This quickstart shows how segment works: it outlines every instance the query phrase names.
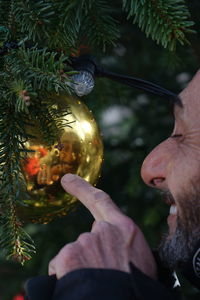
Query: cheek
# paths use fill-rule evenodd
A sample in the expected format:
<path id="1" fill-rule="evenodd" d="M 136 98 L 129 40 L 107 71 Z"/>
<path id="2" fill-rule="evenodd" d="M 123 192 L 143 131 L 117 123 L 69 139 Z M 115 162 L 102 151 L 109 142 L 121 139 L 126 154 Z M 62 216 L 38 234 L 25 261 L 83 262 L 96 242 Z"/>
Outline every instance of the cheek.
<path id="1" fill-rule="evenodd" d="M 171 163 L 169 165 L 169 178 L 168 182 L 169 188 L 174 197 L 178 194 L 189 191 L 192 182 L 195 181 L 199 182 L 200 176 L 200 160 L 197 159 L 197 153 L 188 148 L 189 149 L 179 149 L 174 156 Z"/>

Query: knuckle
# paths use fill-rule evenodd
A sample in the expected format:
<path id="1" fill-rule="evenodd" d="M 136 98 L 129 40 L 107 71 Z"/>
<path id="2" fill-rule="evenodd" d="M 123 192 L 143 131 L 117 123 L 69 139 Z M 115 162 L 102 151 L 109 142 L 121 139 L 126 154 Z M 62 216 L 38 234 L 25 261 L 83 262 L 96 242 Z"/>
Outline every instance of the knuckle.
<path id="1" fill-rule="evenodd" d="M 110 202 L 111 199 L 109 195 L 103 191 L 99 189 L 96 189 L 94 192 L 94 203 L 95 201 L 97 205 L 98 203 L 103 201 L 106 202 Z"/>
<path id="2" fill-rule="evenodd" d="M 114 225 L 113 225 L 108 222 L 104 221 L 99 221 L 101 222 L 97 222 L 97 227 L 99 227 L 101 229 L 106 230 L 110 229 L 114 227 Z"/>
<path id="3" fill-rule="evenodd" d="M 127 233 L 132 234 L 136 232 L 138 227 L 136 225 L 130 218 L 125 216 L 123 220 L 122 225 L 127 231 Z"/>
<path id="4" fill-rule="evenodd" d="M 108 222 L 104 221 L 98 221 L 100 222 L 96 222 L 93 228 L 93 231 L 98 234 L 104 233 L 108 233 L 112 232 L 117 231 L 117 227 L 114 225 Z"/>
<path id="5" fill-rule="evenodd" d="M 78 237 L 78 240 L 80 243 L 85 245 L 86 243 L 86 245 L 91 243 L 91 238 L 92 240 L 91 233 L 87 232 L 83 233 Z"/>
<path id="6" fill-rule="evenodd" d="M 79 248 L 78 245 L 79 244 L 75 242 L 73 243 L 68 244 L 62 248 L 58 254 L 61 257 L 65 259 L 67 258 L 71 258 L 75 256 Z"/>

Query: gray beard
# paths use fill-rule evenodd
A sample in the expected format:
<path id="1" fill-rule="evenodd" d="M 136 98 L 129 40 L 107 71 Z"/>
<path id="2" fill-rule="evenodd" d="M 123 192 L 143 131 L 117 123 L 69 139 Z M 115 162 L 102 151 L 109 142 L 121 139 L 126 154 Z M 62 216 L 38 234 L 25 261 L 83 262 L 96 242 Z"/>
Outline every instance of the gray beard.
<path id="1" fill-rule="evenodd" d="M 192 255 L 200 239 L 200 191 L 191 183 L 191 191 L 189 195 L 183 193 L 181 197 L 177 197 L 176 201 L 179 205 L 181 209 L 181 218 L 178 211 L 177 221 L 177 225 L 176 230 L 173 236 L 169 238 L 169 234 L 164 236 L 159 247 L 159 254 L 161 259 L 166 266 L 172 269 L 182 268 Z M 164 192 L 164 196 L 168 199 L 173 199 L 172 195 L 168 192 Z"/>

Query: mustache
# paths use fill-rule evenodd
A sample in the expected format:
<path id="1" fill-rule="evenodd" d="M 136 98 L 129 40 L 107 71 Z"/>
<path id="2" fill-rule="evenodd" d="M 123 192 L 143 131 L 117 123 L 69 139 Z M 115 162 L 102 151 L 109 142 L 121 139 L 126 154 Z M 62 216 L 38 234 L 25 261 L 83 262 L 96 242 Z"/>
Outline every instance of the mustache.
<path id="1" fill-rule="evenodd" d="M 161 196 L 164 202 L 169 205 L 175 204 L 175 200 L 173 196 L 169 190 L 163 190 L 161 191 L 160 192 Z"/>

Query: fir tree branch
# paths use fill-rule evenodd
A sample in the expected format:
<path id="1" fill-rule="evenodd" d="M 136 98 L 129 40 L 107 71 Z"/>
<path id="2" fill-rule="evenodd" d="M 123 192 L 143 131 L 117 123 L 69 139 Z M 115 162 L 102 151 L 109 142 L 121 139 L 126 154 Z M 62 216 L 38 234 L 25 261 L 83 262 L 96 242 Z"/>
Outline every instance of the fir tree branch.
<path id="1" fill-rule="evenodd" d="M 15 74 L 15 79 L 17 77 L 31 87 L 36 96 L 39 91 L 59 92 L 64 90 L 70 94 L 70 89 L 68 85 L 67 86 L 67 82 L 71 79 L 67 77 L 68 73 L 66 71 L 66 75 L 64 78 L 62 72 L 65 67 L 65 64 L 68 58 L 63 54 L 59 55 L 59 59 L 57 53 L 53 52 L 48 52 L 46 48 L 41 50 L 34 48 L 30 49 L 20 48 L 16 51 L 12 51 L 6 58 L 6 64 L 10 74 Z"/>
<path id="2" fill-rule="evenodd" d="M 15 0 L 14 3 L 12 13 L 18 25 L 20 33 L 24 36 L 28 36 L 28 39 L 34 42 L 40 42 L 50 38 L 48 27 L 51 22 L 52 17 L 55 13 L 54 9 L 53 11 L 52 1 L 47 1 L 37 0 L 33 1 L 27 0 Z"/>
<path id="3" fill-rule="evenodd" d="M 177 42 L 178 42 L 182 45 L 189 43 L 186 37 L 186 33 L 192 33 L 195 31 L 190 28 L 194 23 L 188 20 L 190 14 L 188 9 L 185 4 L 185 0 L 141 0 L 123 0 L 123 8 L 128 14 L 128 19 L 134 16 L 133 22 L 138 24 L 139 28 L 145 32 L 148 38 L 150 35 L 150 37 L 165 48 L 167 48 L 171 51 L 175 51 Z"/>
<path id="4" fill-rule="evenodd" d="M 72 1 L 66 5 L 66 3 L 61 0 L 56 1 L 52 0 L 52 3 L 57 14 L 51 27 L 51 39 L 49 42 L 49 46 L 53 49 L 57 49 L 65 51 L 70 54 L 72 50 L 78 47 L 78 43 L 79 35 L 81 27 L 81 23 L 83 22 L 83 18 L 82 7 L 85 0 L 76 0 Z M 57 17 L 59 14 L 59 18 Z"/>
<path id="5" fill-rule="evenodd" d="M 30 96 L 32 95 L 36 96 L 38 94 L 34 94 L 32 91 L 31 85 L 30 84 L 28 85 L 28 83 L 21 80 L 17 80 L 17 78 L 15 78 L 11 84 L 10 87 L 12 92 L 16 94 L 16 98 L 15 111 L 18 112 L 23 112 L 27 114 L 29 113 L 27 102 L 25 100 L 25 94 L 29 93 L 29 96 L 27 96 L 29 100 L 29 105 L 30 103 Z M 27 85 L 28 86 L 28 90 L 27 87 Z"/>
<path id="6" fill-rule="evenodd" d="M 23 116 L 15 111 L 14 101 L 15 95 L 9 97 L 13 100 L 6 101 L 5 96 L 9 94 L 4 93 L 0 101 L 0 112 L 1 116 L 0 123 L 0 133 L 1 131 L 0 142 L 1 147 L 0 152 L 0 168 L 1 180 L 0 184 L 1 194 L 1 200 L 0 205 L 1 213 L 0 220 L 2 224 L 1 229 L 0 244 L 4 251 L 7 258 L 12 258 L 22 263 L 31 258 L 31 253 L 36 251 L 33 242 L 30 237 L 26 234 L 22 228 L 22 225 L 17 214 L 17 206 L 20 202 L 20 198 L 21 194 L 25 193 L 25 180 L 21 171 L 21 162 L 24 158 L 24 152 L 26 151 L 24 144 L 28 138 L 24 129 L 25 125 L 23 121 Z"/>
<path id="7" fill-rule="evenodd" d="M 21 199 L 25 199 L 26 189 L 26 183 L 21 170 L 21 162 L 28 151 L 25 146 L 26 141 L 34 136 L 27 134 L 27 123 L 31 127 L 31 122 L 38 125 L 46 144 L 52 145 L 59 137 L 63 126 L 69 125 L 67 121 L 68 108 L 62 111 L 58 109 L 55 94 L 64 92 L 71 93 L 67 82 L 70 82 L 70 72 L 64 73 L 66 63 L 72 51 L 77 49 L 83 41 L 86 46 L 99 47 L 104 49 L 108 45 L 112 45 L 118 37 L 118 24 L 112 16 L 113 10 L 108 0 L 75 0 L 71 1 L 55 0 L 0 0 L 0 48 L 6 41 L 19 43 L 20 47 L 16 50 L 8 50 L 5 55 L 0 57 L 0 146 L 0 168 L 1 180 L 0 184 L 1 194 L 0 210 L 2 214 L 0 220 L 2 224 L 1 229 L 0 244 L 5 250 L 7 257 L 15 258 L 22 263 L 29 258 L 35 250 L 32 240 L 23 230 L 18 215 L 18 204 Z M 170 50 L 174 50 L 177 42 L 183 44 L 187 42 L 185 34 L 192 32 L 191 27 L 193 23 L 187 20 L 190 16 L 183 0 L 123 0 L 123 8 L 128 14 L 128 18 L 134 17 L 134 22 L 138 23 L 140 28 L 149 36 Z M 26 105 L 25 100 L 30 98 L 30 108 Z"/>
<path id="8" fill-rule="evenodd" d="M 55 20 L 56 24 L 54 27 L 55 31 L 51 34 L 52 38 L 50 42 L 51 47 L 58 47 L 62 49 L 64 45 L 66 50 L 72 50 L 77 48 L 81 42 L 83 42 L 90 46 L 99 46 L 104 48 L 109 44 L 113 44 L 115 40 L 119 37 L 119 32 L 117 26 L 117 22 L 111 17 L 112 9 L 106 1 L 98 0 L 75 0 L 66 5 L 66 3 L 60 0 L 56 1 L 52 1 L 55 7 L 55 10 L 59 12 L 59 20 L 58 18 Z M 62 31 L 62 35 L 60 34 Z"/>
<path id="9" fill-rule="evenodd" d="M 25 36 L 33 43 L 37 42 L 39 46 L 41 45 L 55 49 L 65 50 L 68 54 L 81 43 L 83 36 L 85 36 L 86 41 L 89 45 L 93 45 L 105 47 L 108 44 L 113 44 L 118 36 L 118 30 L 116 22 L 111 16 L 112 9 L 106 1 L 100 0 L 75 0 L 68 3 L 58 0 L 57 1 L 53 0 L 46 1 L 38 0 L 34 1 L 26 0 L 15 0 L 12 11 L 13 17 L 17 25 L 19 34 L 18 38 L 22 40 Z"/>
<path id="10" fill-rule="evenodd" d="M 85 14 L 84 18 L 85 22 L 82 25 L 82 35 L 84 36 L 85 33 L 87 33 L 86 40 L 88 40 L 89 44 L 93 45 L 102 46 L 104 51 L 105 51 L 107 45 L 110 44 L 114 45 L 118 37 L 119 39 L 119 33 L 116 20 L 112 16 L 111 18 L 111 13 L 113 10 L 106 1 L 97 0 L 95 1 L 91 1 L 86 5 L 85 3 L 85 10 L 84 8 Z"/>
<path id="11" fill-rule="evenodd" d="M 7 40 L 9 32 L 8 23 L 9 16 L 10 12 L 11 4 L 12 1 L 10 0 L 6 1 L 2 0 L 0 0 L 0 45 L 1 47 L 6 40 Z"/>
<path id="12" fill-rule="evenodd" d="M 58 142 L 58 136 L 59 138 L 64 127 L 69 126 L 69 121 L 67 120 L 67 116 L 71 113 L 69 107 L 65 106 L 65 108 L 61 110 L 57 106 L 56 99 L 56 95 L 51 94 L 51 95 L 44 93 L 44 94 L 37 98 L 36 102 L 34 102 L 34 107 L 32 107 L 30 114 L 31 118 L 35 124 L 34 127 L 37 126 L 43 138 L 44 142 L 47 146 L 51 146 L 52 145 L 56 142 Z"/>

